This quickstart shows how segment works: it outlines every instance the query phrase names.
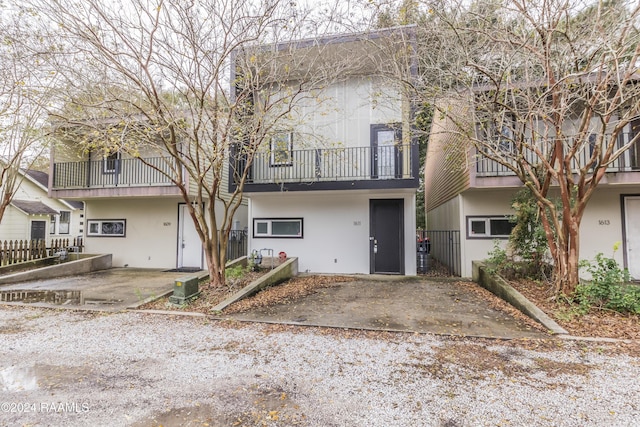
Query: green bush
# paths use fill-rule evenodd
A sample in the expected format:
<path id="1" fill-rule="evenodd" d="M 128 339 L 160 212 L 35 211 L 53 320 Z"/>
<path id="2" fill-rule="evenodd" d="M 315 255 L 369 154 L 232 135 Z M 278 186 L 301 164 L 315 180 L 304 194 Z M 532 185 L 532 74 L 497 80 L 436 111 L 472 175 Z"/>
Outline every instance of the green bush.
<path id="1" fill-rule="evenodd" d="M 241 265 L 236 265 L 236 266 L 228 268 L 225 271 L 225 277 L 228 279 L 232 279 L 232 280 L 241 278 L 245 275 L 246 271 L 244 267 Z"/>
<path id="2" fill-rule="evenodd" d="M 615 259 L 606 257 L 602 253 L 598 253 L 593 263 L 587 263 L 586 270 L 590 273 L 592 277 L 591 281 L 582 282 L 577 286 L 574 298 L 583 308 L 593 307 L 601 309 L 607 309 L 625 313 L 629 313 L 640 314 L 640 287 L 630 283 L 630 277 L 627 269 L 621 269 Z"/>

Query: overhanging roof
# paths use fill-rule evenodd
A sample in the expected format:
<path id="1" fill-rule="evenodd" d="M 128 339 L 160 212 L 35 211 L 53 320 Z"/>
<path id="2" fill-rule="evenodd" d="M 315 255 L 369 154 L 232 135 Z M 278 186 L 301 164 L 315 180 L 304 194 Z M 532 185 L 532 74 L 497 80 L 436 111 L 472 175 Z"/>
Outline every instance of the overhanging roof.
<path id="1" fill-rule="evenodd" d="M 44 202 L 37 201 L 17 200 L 13 200 L 10 204 L 29 215 L 54 215 L 59 213 L 59 212 L 43 203 Z"/>

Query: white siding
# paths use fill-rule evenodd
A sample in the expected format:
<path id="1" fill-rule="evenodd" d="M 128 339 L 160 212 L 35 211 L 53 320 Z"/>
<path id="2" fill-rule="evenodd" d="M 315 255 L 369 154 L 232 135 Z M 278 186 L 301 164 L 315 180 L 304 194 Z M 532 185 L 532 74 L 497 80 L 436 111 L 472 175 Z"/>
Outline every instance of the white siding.
<path id="1" fill-rule="evenodd" d="M 598 253 L 614 258 L 622 266 L 624 262 L 622 211 L 621 195 L 640 195 L 640 187 L 634 187 L 620 188 L 608 186 L 601 186 L 591 199 L 584 214 L 580 230 L 580 260 L 593 260 Z M 488 254 L 494 247 L 494 239 L 467 239 L 466 218 L 471 215 L 511 215 L 515 213 L 510 205 L 516 190 L 510 189 L 497 189 L 489 191 L 467 192 L 462 196 L 463 202 L 463 208 L 460 217 L 462 247 L 462 276 L 471 276 L 471 264 L 473 260 L 482 260 L 487 258 Z M 502 247 L 506 246 L 507 240 L 499 240 Z M 613 247 L 619 243 L 619 250 L 614 252 Z M 638 218 L 627 218 L 627 221 L 638 221 Z M 580 276 L 589 277 L 583 269 Z"/>
<path id="2" fill-rule="evenodd" d="M 361 147 L 370 145 L 370 124 L 400 123 L 402 119 L 402 105 L 400 92 L 380 78 L 368 77 L 351 77 L 343 81 L 336 83 L 321 91 L 315 92 L 298 101 L 289 121 L 281 125 L 281 129 L 292 129 L 295 135 L 294 142 L 294 149 L 318 147 Z"/>
<path id="3" fill-rule="evenodd" d="M 405 275 L 416 275 L 415 214 L 415 195 L 405 193 L 368 193 L 350 190 L 349 194 L 334 195 L 328 192 L 313 192 L 302 194 L 273 194 L 254 196 L 250 197 L 250 218 L 303 218 L 303 238 L 254 238 L 252 234 L 252 224 L 250 224 L 249 250 L 272 249 L 275 256 L 281 251 L 299 258 L 299 268 L 300 272 L 358 274 L 370 274 L 369 245 L 369 199 L 389 199 L 400 198 L 404 199 L 404 227 Z M 268 253 L 263 251 L 264 257 Z"/>
<path id="4" fill-rule="evenodd" d="M 30 222 L 33 220 L 43 220 L 47 222 L 46 233 L 47 243 L 52 239 L 65 238 L 72 239 L 82 235 L 83 226 L 80 224 L 83 220 L 80 216 L 83 212 L 72 208 L 58 199 L 48 197 L 47 191 L 25 177 L 21 182 L 14 196 L 14 200 L 20 200 L 39 201 L 58 212 L 63 211 L 67 211 L 71 213 L 71 220 L 68 234 L 59 234 L 57 228 L 54 234 L 49 234 L 50 219 L 48 215 L 42 216 L 30 216 L 11 206 L 9 206 L 0 224 L 0 240 L 21 240 L 30 238 Z"/>
<path id="5" fill-rule="evenodd" d="M 85 226 L 88 220 L 126 220 L 126 237 L 103 237 L 89 236 L 85 237 L 85 253 L 113 254 L 113 267 L 121 267 L 125 265 L 142 268 L 172 268 L 176 267 L 178 230 L 178 205 L 185 202 L 180 198 L 165 199 L 153 198 L 147 199 L 141 198 L 121 199 L 89 200 L 86 205 Z M 235 217 L 240 229 L 247 227 L 247 210 L 246 206 L 241 206 Z M 222 206 L 218 205 L 217 213 L 218 218 L 222 218 Z"/>
<path id="6" fill-rule="evenodd" d="M 0 241 L 3 242 L 7 240 L 24 240 L 29 239 L 30 225 L 28 216 L 12 206 L 8 206 L 0 223 Z"/>

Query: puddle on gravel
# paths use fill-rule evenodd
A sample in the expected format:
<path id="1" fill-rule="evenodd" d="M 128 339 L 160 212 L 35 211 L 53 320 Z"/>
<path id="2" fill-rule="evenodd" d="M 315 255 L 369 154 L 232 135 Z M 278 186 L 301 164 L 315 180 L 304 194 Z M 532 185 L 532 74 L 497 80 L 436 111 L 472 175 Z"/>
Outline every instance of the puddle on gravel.
<path id="1" fill-rule="evenodd" d="M 90 369 L 85 367 L 70 367 L 46 365 L 36 365 L 30 366 L 16 366 L 0 369 L 0 390 L 8 392 L 15 392 L 30 391 L 40 389 L 52 389 L 57 388 L 64 384 L 82 382 L 90 374 Z"/>
<path id="2" fill-rule="evenodd" d="M 82 291 L 72 290 L 6 290 L 0 292 L 0 302 L 42 303 L 46 303 L 58 305 L 77 305 L 100 304 L 115 304 L 124 301 L 119 299 L 109 299 L 87 298 L 84 296 Z"/>
<path id="3" fill-rule="evenodd" d="M 230 387 L 220 394 L 213 404 L 197 404 L 186 407 L 175 408 L 168 411 L 156 414 L 134 423 L 131 427 L 155 427 L 179 425 L 187 427 L 206 426 L 214 427 L 282 425 L 292 426 L 297 425 L 306 425 L 306 417 L 296 402 L 292 400 L 286 392 L 278 387 L 265 387 L 255 384 L 249 387 L 241 387 L 234 390 Z"/>

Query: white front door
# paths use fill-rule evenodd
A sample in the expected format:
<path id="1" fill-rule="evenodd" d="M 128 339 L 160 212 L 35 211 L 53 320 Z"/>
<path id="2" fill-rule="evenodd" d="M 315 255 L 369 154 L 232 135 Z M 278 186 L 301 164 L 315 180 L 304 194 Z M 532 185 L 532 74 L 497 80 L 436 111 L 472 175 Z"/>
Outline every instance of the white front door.
<path id="1" fill-rule="evenodd" d="M 625 231 L 627 267 L 632 278 L 638 280 L 640 279 L 640 197 L 627 197 L 624 199 L 625 211 Z"/>
<path id="2" fill-rule="evenodd" d="M 177 268 L 202 268 L 202 245 L 194 224 L 189 212 L 186 204 L 180 204 L 179 207 L 178 253 Z"/>

